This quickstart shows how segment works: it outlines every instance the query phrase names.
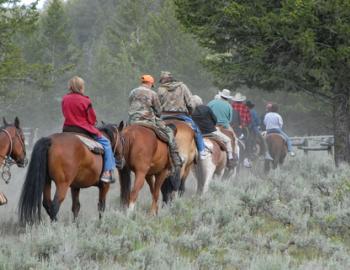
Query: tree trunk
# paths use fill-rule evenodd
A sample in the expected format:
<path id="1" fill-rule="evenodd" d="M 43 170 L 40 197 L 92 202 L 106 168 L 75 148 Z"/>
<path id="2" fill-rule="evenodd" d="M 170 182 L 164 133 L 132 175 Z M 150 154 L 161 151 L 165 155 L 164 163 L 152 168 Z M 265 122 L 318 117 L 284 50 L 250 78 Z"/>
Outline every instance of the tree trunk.
<path id="1" fill-rule="evenodd" d="M 336 166 L 339 166 L 342 162 L 350 163 L 350 154 L 349 131 L 349 94 L 346 88 L 338 84 L 336 84 L 334 88 L 333 106 L 334 140 L 334 157 Z"/>

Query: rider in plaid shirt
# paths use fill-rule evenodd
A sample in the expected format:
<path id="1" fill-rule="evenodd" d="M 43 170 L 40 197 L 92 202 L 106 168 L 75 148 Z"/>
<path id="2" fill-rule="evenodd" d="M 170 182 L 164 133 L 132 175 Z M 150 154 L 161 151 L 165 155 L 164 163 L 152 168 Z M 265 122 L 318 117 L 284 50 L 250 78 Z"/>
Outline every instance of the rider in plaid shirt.
<path id="1" fill-rule="evenodd" d="M 237 102 L 235 100 L 232 104 L 233 109 L 238 112 L 240 117 L 240 121 L 242 128 L 247 127 L 249 126 L 252 120 L 251 121 L 251 116 L 249 108 L 247 107 L 245 103 L 241 102 Z"/>

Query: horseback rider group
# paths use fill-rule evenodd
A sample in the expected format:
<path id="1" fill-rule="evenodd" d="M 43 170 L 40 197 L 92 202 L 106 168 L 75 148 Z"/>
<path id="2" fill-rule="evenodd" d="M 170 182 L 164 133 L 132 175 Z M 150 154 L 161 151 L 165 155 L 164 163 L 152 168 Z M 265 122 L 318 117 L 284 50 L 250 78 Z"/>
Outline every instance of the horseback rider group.
<path id="1" fill-rule="evenodd" d="M 251 134 L 253 139 L 259 138 L 262 142 L 262 152 L 267 160 L 271 158 L 267 150 L 266 144 L 260 133 L 260 120 L 251 101 L 246 102 L 246 97 L 239 92 L 232 96 L 230 90 L 224 89 L 218 93 L 215 98 L 205 106 L 200 97 L 192 94 L 188 87 L 182 82 L 176 80 L 170 72 L 162 70 L 157 91 L 152 90 L 156 80 L 150 75 L 143 75 L 140 79 L 140 86 L 131 91 L 129 97 L 128 124 L 144 123 L 155 127 L 166 138 L 174 170 L 181 167 L 183 162 L 176 144 L 173 130 L 167 126 L 164 120 L 169 119 L 176 119 L 184 121 L 191 126 L 195 134 L 195 140 L 200 160 L 205 159 L 210 155 L 204 144 L 203 135 L 209 134 L 216 137 L 226 145 L 228 161 L 228 167 L 235 167 L 239 153 L 239 148 L 234 145 L 236 136 L 243 138 Z M 108 182 L 115 182 L 114 168 L 121 162 L 115 159 L 109 140 L 103 136 L 95 126 L 96 122 L 96 115 L 89 97 L 84 94 L 84 80 L 76 76 L 69 81 L 69 93 L 64 96 L 62 102 L 62 111 L 65 119 L 63 131 L 81 131 L 101 143 L 104 149 L 104 168 L 101 177 L 101 181 Z M 266 126 L 267 133 L 278 133 L 285 138 L 288 145 L 288 151 L 294 156 L 289 138 L 282 130 L 283 120 L 277 112 L 278 106 L 273 104 L 268 106 L 268 111 L 263 121 Z M 246 144 L 248 152 L 252 149 L 252 143 L 246 140 Z M 243 164 L 247 167 L 251 166 L 247 156 Z M 230 136 L 225 135 L 223 131 Z"/>
<path id="2" fill-rule="evenodd" d="M 261 135 L 261 127 L 265 124 L 267 133 L 278 133 L 287 141 L 289 155 L 294 156 L 290 140 L 286 133 L 282 130 L 283 122 L 282 118 L 277 112 L 279 107 L 275 104 L 268 104 L 264 118 L 261 122 L 251 101 L 246 101 L 246 97 L 239 93 L 232 96 L 230 90 L 224 89 L 218 93 L 212 101 L 205 105 L 200 97 L 192 94 L 188 87 L 182 82 L 176 80 L 170 72 L 164 70 L 160 76 L 158 92 L 153 91 L 155 80 L 151 75 L 142 75 L 140 81 L 141 85 L 131 91 L 129 97 L 129 124 L 145 123 L 154 126 L 166 139 L 172 161 L 173 169 L 181 168 L 183 161 L 178 151 L 173 130 L 165 124 L 165 120 L 170 118 L 185 121 L 193 130 L 200 161 L 208 158 L 209 154 L 204 143 L 203 135 L 215 136 L 225 144 L 228 158 L 227 167 L 234 167 L 237 163 L 239 152 L 236 138 L 244 138 L 251 134 L 251 141 L 246 140 L 246 145 L 248 152 L 252 149 L 253 141 L 262 140 L 262 151 L 267 159 L 271 159 L 267 149 L 265 140 Z M 64 117 L 63 132 L 75 132 L 82 133 L 92 138 L 101 144 L 104 150 L 103 159 L 103 171 L 100 178 L 101 182 L 111 183 L 115 181 L 115 169 L 120 167 L 121 161 L 116 159 L 109 140 L 96 128 L 96 115 L 89 97 L 85 95 L 85 87 L 84 80 L 75 75 L 68 83 L 68 93 L 62 98 L 62 112 Z M 6 197 L 0 192 L 0 205 L 6 203 Z M 244 161 L 245 167 L 251 167 L 248 155 Z"/>

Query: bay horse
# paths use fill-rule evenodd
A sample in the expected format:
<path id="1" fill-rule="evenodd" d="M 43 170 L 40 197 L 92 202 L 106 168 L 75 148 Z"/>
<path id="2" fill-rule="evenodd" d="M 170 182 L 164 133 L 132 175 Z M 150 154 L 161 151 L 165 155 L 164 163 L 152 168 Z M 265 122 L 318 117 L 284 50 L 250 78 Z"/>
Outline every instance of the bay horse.
<path id="1" fill-rule="evenodd" d="M 268 150 L 270 154 L 273 159 L 272 161 L 268 160 L 265 160 L 264 167 L 265 173 L 269 172 L 270 168 L 270 163 L 272 163 L 272 169 L 276 169 L 279 164 L 282 165 L 287 154 L 287 146 L 285 141 L 283 137 L 280 135 L 276 133 L 266 134 L 266 139 Z"/>
<path id="2" fill-rule="evenodd" d="M 171 166 L 171 161 L 169 155 L 167 143 L 158 138 L 154 130 L 141 124 L 132 124 L 122 130 L 121 134 L 123 143 L 122 154 L 125 161 L 125 166 L 119 170 L 119 177 L 121 189 L 121 204 L 131 212 L 134 208 L 138 195 L 146 180 L 149 186 L 152 197 L 151 213 L 155 215 L 158 213 L 158 201 L 161 187 L 166 177 L 170 174 Z M 135 172 L 135 180 L 131 190 L 131 171 Z M 175 179 L 177 182 L 179 179 Z"/>
<path id="3" fill-rule="evenodd" d="M 171 199 L 172 195 L 177 193 L 173 193 L 178 191 L 180 196 L 184 195 L 185 189 L 185 182 L 191 170 L 192 166 L 196 161 L 198 154 L 196 145 L 195 140 L 195 134 L 191 126 L 187 123 L 185 121 L 167 118 L 166 123 L 175 125 L 177 132 L 175 138 L 179 153 L 183 162 L 183 164 L 180 173 L 180 181 L 175 181 L 170 177 L 166 179 L 161 189 L 163 197 L 163 202 L 168 203 Z M 180 184 L 175 186 L 174 183 Z"/>
<path id="4" fill-rule="evenodd" d="M 216 140 L 209 137 L 204 137 L 204 141 L 207 148 L 208 147 L 210 151 L 210 154 L 208 158 L 199 162 L 193 166 L 193 170 L 197 181 L 197 194 L 200 195 L 205 193 L 208 191 L 210 182 L 215 178 L 222 179 L 224 175 L 226 169 L 227 161 L 227 155 L 226 151 L 221 148 L 219 144 Z"/>
<path id="5" fill-rule="evenodd" d="M 110 184 L 99 181 L 103 166 L 103 160 L 102 155 L 98 155 L 91 152 L 76 135 L 79 133 L 66 132 L 49 135 L 49 137 L 43 137 L 36 142 L 32 152 L 31 159 L 21 194 L 19 205 L 19 219 L 21 224 L 32 223 L 41 220 L 41 202 L 52 221 L 56 221 L 58 212 L 61 204 L 65 198 L 68 189 L 71 188 L 72 204 L 72 211 L 75 220 L 77 218 L 80 208 L 79 195 L 80 189 L 95 186 L 99 187 L 99 195 L 98 208 L 100 219 L 105 206 L 106 195 L 109 189 Z M 116 154 L 120 139 L 118 127 L 114 125 L 104 125 L 100 130 L 111 142 L 112 148 Z M 51 198 L 51 185 L 52 181 L 55 183 L 56 189 L 53 201 Z"/>
<path id="6" fill-rule="evenodd" d="M 5 125 L 0 128 L 0 163 L 3 170 L 2 176 L 7 184 L 11 176 L 10 171 L 10 166 L 15 163 L 17 166 L 22 168 L 26 166 L 28 162 L 26 155 L 25 138 L 22 130 L 20 126 L 20 122 L 18 117 L 15 117 L 14 124 L 9 124 L 4 117 L 3 120 L 3 124 Z M 8 200 L 4 194 L 0 192 L 0 205 L 6 204 Z"/>

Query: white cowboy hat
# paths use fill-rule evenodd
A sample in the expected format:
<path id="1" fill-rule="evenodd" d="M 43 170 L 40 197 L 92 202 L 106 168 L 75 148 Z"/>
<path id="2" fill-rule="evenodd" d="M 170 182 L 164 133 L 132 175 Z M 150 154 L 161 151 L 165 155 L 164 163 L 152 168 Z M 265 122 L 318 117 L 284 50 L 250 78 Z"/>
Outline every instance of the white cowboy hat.
<path id="1" fill-rule="evenodd" d="M 237 92 L 232 98 L 232 100 L 238 102 L 242 102 L 246 100 L 246 96 L 244 96 L 239 92 Z"/>
<path id="2" fill-rule="evenodd" d="M 218 94 L 221 98 L 222 97 L 226 99 L 232 99 L 231 92 L 231 91 L 227 89 L 223 89 L 221 92 L 220 90 Z"/>

